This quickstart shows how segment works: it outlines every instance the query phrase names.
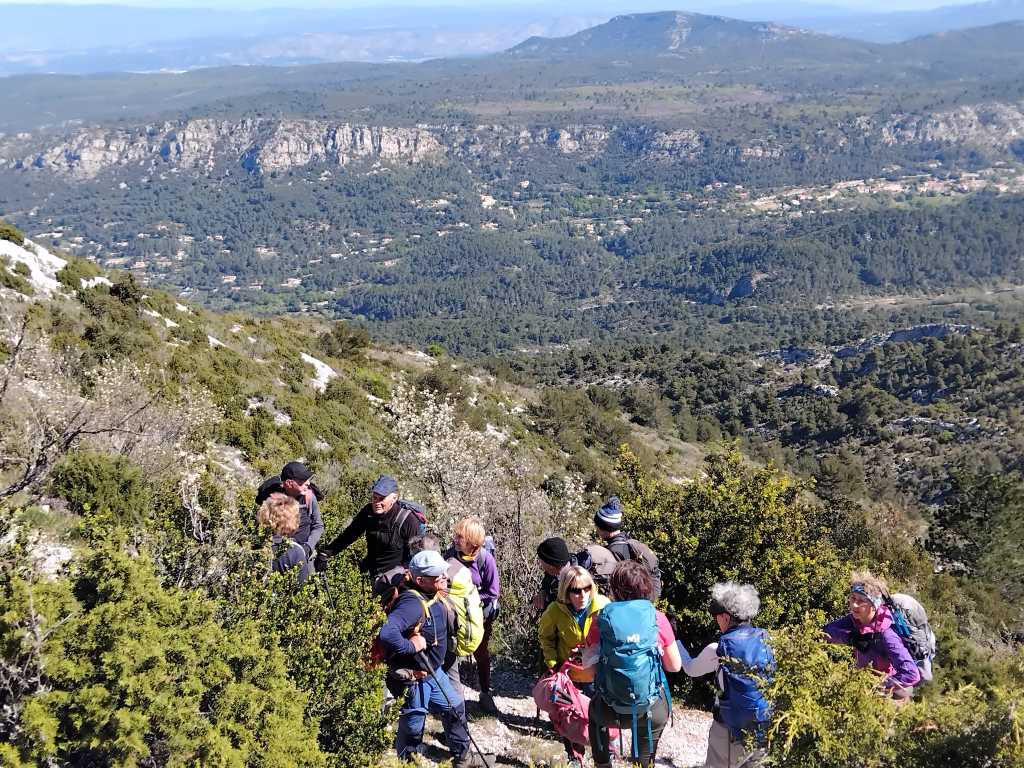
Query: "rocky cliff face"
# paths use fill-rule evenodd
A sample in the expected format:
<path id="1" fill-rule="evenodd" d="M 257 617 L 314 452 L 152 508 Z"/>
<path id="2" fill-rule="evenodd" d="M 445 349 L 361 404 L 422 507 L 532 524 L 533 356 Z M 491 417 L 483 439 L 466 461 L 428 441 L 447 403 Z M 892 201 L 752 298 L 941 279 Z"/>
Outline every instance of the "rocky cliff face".
<path id="1" fill-rule="evenodd" d="M 24 134 L 0 143 L 0 166 L 34 167 L 79 179 L 90 179 L 110 168 L 136 165 L 190 169 L 211 170 L 218 161 L 238 162 L 252 172 L 270 172 L 317 162 L 345 165 L 358 159 L 377 159 L 389 162 L 419 162 L 443 153 L 443 148 L 436 134 L 427 128 L 373 126 L 310 120 L 277 120 L 248 119 L 237 121 L 221 121 L 210 119 L 195 119 L 136 129 L 83 129 L 40 149 L 32 148 L 32 139 Z"/>
<path id="2" fill-rule="evenodd" d="M 605 151 L 613 139 L 639 159 L 658 163 L 697 162 L 705 155 L 713 137 L 692 129 L 664 131 L 649 125 L 612 126 L 589 124 L 543 127 L 490 124 L 467 127 L 460 125 L 376 126 L 317 120 L 273 120 L 258 118 L 230 121 L 201 118 L 133 128 L 82 128 L 58 139 L 22 134 L 0 138 L 0 169 L 36 168 L 74 179 L 89 180 L 110 169 L 134 167 L 154 172 L 177 169 L 210 172 L 218 164 L 240 166 L 253 174 L 282 171 L 315 163 L 344 166 L 357 162 L 418 163 L 426 160 L 500 158 L 512 153 L 549 152 L 586 159 Z M 896 115 L 884 120 L 862 117 L 833 129 L 833 145 L 844 146 L 850 138 L 871 136 L 887 144 L 966 144 L 1003 153 L 1024 141 L 1024 104 L 993 103 L 981 106 L 969 106 L 927 115 Z M 734 145 L 738 157 L 743 161 L 775 160 L 787 151 L 775 138 L 751 136 L 745 144 Z"/>
<path id="3" fill-rule="evenodd" d="M 1005 151 L 1014 141 L 1024 140 L 1024 104 L 991 103 L 986 105 L 967 106 L 923 116 L 896 116 L 881 127 L 881 139 L 889 144 L 914 143 L 966 143 L 981 147 Z"/>
<path id="4" fill-rule="evenodd" d="M 239 164 L 252 173 L 267 173 L 315 163 L 346 165 L 360 160 L 416 163 L 449 155 L 497 157 L 509 151 L 526 151 L 537 146 L 568 155 L 592 156 L 604 149 L 612 133 L 608 127 L 588 125 L 530 129 L 515 126 L 483 125 L 469 131 L 460 126 L 387 127 L 313 120 L 277 120 L 249 119 L 234 121 L 197 119 L 138 128 L 82 129 L 39 147 L 43 139 L 26 134 L 0 138 L 0 168 L 35 168 L 82 180 L 93 178 L 108 169 L 132 166 L 162 167 L 210 171 L 218 161 Z"/>

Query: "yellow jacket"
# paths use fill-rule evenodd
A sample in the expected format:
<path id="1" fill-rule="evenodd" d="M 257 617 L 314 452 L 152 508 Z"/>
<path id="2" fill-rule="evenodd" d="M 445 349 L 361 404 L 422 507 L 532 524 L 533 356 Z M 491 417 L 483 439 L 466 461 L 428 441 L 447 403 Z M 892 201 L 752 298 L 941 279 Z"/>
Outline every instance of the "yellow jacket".
<path id="1" fill-rule="evenodd" d="M 549 605 L 540 618 L 538 636 L 544 663 L 549 667 L 557 667 L 567 660 L 574 649 L 584 643 L 594 618 L 609 601 L 607 597 L 596 593 L 596 585 L 582 630 L 568 606 L 563 603 L 554 602 Z M 593 678 L 593 669 L 583 673 L 572 668 L 569 672 L 570 679 L 580 682 L 590 682 Z"/>

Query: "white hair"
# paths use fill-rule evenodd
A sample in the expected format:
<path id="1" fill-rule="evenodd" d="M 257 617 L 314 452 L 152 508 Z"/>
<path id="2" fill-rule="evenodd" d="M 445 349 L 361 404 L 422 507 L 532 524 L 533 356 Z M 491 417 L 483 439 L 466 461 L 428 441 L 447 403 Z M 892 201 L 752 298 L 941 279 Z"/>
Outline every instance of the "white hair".
<path id="1" fill-rule="evenodd" d="M 756 588 L 749 584 L 742 584 L 732 581 L 715 583 L 711 590 L 712 599 L 716 602 L 735 619 L 740 622 L 752 620 L 760 610 L 760 599 Z"/>

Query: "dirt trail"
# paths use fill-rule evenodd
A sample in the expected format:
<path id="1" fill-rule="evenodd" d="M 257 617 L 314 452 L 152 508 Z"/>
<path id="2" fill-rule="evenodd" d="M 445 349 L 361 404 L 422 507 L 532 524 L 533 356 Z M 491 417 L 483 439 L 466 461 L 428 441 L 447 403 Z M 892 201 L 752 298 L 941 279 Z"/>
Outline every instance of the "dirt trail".
<path id="1" fill-rule="evenodd" d="M 497 765 L 530 768 L 534 766 L 563 766 L 566 758 L 564 748 L 544 714 L 538 720 L 531 692 L 534 681 L 518 672 L 506 670 L 494 670 L 491 683 L 497 692 L 494 697 L 501 714 L 497 718 L 484 715 L 478 709 L 478 692 L 469 686 L 464 687 L 472 735 L 482 750 L 497 755 Z M 658 751 L 656 765 L 676 768 L 695 768 L 704 764 L 711 713 L 674 707 L 673 721 L 664 733 Z M 434 765 L 448 759 L 448 754 L 439 741 L 440 724 L 432 717 L 427 726 L 425 765 Z M 624 742 L 627 754 L 630 748 L 628 732 Z M 616 759 L 615 766 L 629 765 L 625 760 Z M 593 766 L 588 750 L 586 765 Z"/>

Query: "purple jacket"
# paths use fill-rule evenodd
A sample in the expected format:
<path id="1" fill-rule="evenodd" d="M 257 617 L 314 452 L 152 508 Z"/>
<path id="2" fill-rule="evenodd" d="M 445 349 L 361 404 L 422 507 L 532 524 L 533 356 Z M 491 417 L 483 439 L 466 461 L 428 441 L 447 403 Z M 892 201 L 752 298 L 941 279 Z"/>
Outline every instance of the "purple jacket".
<path id="1" fill-rule="evenodd" d="M 452 546 L 445 555 L 446 558 L 455 557 L 466 567 L 470 570 L 473 582 L 479 592 L 482 604 L 486 605 L 496 602 L 500 592 L 499 577 L 495 559 L 490 551 L 482 548 L 476 558 L 467 562 L 464 556 Z"/>
<path id="2" fill-rule="evenodd" d="M 877 611 L 874 619 L 870 624 L 862 627 L 858 626 L 850 614 L 830 622 L 823 629 L 833 643 L 855 645 L 855 666 L 862 668 L 870 665 L 876 670 L 886 675 L 885 688 L 916 686 L 921 680 L 920 671 L 898 634 L 892 628 L 892 619 L 887 607 L 883 605 Z M 863 643 L 859 645 L 854 642 L 857 635 L 863 635 Z"/>

